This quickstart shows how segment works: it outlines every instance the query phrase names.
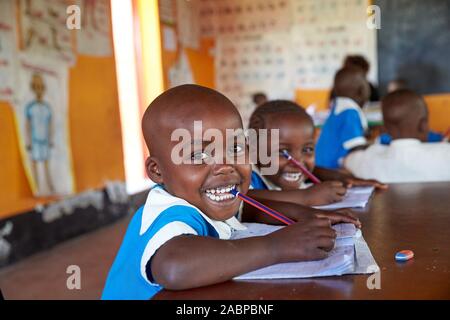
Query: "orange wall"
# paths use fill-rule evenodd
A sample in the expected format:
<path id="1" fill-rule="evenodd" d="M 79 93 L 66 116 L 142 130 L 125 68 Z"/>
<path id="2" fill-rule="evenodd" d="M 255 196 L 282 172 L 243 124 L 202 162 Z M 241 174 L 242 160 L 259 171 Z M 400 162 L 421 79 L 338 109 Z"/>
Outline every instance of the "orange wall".
<path id="1" fill-rule="evenodd" d="M 425 96 L 425 100 L 428 106 L 429 112 L 429 120 L 430 128 L 436 131 L 440 132 L 444 132 L 450 128 L 450 94 L 438 94 L 436 95 L 431 95 Z"/>
<path id="2" fill-rule="evenodd" d="M 103 187 L 105 180 L 124 180 L 122 145 L 114 57 L 97 58 L 93 57 L 78 56 L 76 66 L 69 71 L 69 127 L 76 192 L 80 192 L 87 189 Z M 20 212 L 31 209 L 38 203 L 49 201 L 53 199 L 37 199 L 33 198 L 21 161 L 12 109 L 9 104 L 0 101 L 0 126 L 1 130 L 0 141 L 0 218 L 11 216 Z"/>

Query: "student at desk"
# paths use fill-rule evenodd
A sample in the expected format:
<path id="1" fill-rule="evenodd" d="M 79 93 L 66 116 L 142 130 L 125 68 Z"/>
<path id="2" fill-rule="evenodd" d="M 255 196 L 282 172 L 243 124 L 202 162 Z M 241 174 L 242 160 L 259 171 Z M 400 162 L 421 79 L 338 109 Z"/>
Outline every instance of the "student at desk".
<path id="1" fill-rule="evenodd" d="M 229 191 L 236 190 L 243 194 L 247 192 L 250 180 L 251 168 L 247 158 L 245 136 L 232 136 L 228 142 L 226 133 L 228 129 L 244 132 L 241 117 L 231 101 L 221 94 L 211 89 L 195 85 L 184 85 L 170 89 L 155 99 L 147 109 L 142 120 L 143 134 L 151 155 L 146 162 L 147 174 L 157 185 L 150 190 L 146 203 L 136 213 L 132 219 L 108 276 L 103 293 L 102 299 L 148 299 L 164 288 L 175 290 L 194 288 L 224 282 L 244 273 L 277 263 L 324 259 L 335 244 L 336 232 L 332 229 L 330 219 L 312 216 L 300 223 L 294 223 L 268 235 L 244 239 L 230 240 L 232 232 L 245 227 L 235 218 L 242 200 Z M 214 128 L 222 137 L 207 138 L 205 132 Z M 172 134 L 177 130 L 185 134 L 180 141 L 173 141 Z M 202 121 L 201 134 L 197 139 L 194 121 Z M 188 147 L 180 153 L 173 150 L 181 145 Z M 182 158 L 174 158 L 174 153 Z M 347 219 L 355 223 L 357 219 Z"/>
<path id="2" fill-rule="evenodd" d="M 316 164 L 321 167 L 332 169 L 336 169 L 341 167 L 341 162 L 346 155 L 352 150 L 359 147 L 365 146 L 367 142 L 365 135 L 368 129 L 368 123 L 364 114 L 361 109 L 368 100 L 369 94 L 369 85 L 361 69 L 347 67 L 338 71 L 335 76 L 334 83 L 334 90 L 336 97 L 331 104 L 330 114 L 322 128 L 319 138 L 316 145 Z"/>
<path id="3" fill-rule="evenodd" d="M 428 112 L 426 104 L 421 96 L 410 90 L 402 89 L 393 92 L 384 97 L 382 101 L 383 118 L 387 132 L 392 136 L 393 141 L 388 145 L 375 144 L 364 150 L 358 150 L 348 155 L 344 162 L 345 168 L 352 172 L 357 177 L 368 179 L 376 179 L 385 183 L 402 182 L 450 181 L 450 173 L 449 167 L 450 159 L 450 144 L 445 142 L 437 143 L 431 143 L 427 142 L 429 132 L 428 121 Z"/>
<path id="4" fill-rule="evenodd" d="M 274 150 L 268 149 L 269 153 L 277 155 L 276 159 L 266 163 L 260 158 L 261 152 L 257 152 L 258 156 L 257 161 L 253 168 L 249 195 L 261 199 L 267 199 L 292 203 L 304 206 L 315 206 L 326 205 L 336 202 L 341 201 L 346 194 L 347 186 L 374 186 L 380 188 L 387 187 L 375 181 L 358 179 L 350 174 L 346 174 L 339 171 L 316 167 L 315 162 L 314 128 L 312 119 L 303 108 L 293 102 L 285 100 L 274 100 L 264 104 L 254 111 L 250 118 L 249 126 L 257 135 L 262 130 L 279 130 L 279 149 Z M 311 185 L 306 184 L 308 177 L 296 166 L 289 161 L 282 155 L 283 150 L 287 152 L 320 179 L 322 183 Z M 268 174 L 265 169 L 272 166 L 275 161 L 279 164 L 276 172 Z M 289 210 L 284 210 L 285 214 L 289 214 Z"/>

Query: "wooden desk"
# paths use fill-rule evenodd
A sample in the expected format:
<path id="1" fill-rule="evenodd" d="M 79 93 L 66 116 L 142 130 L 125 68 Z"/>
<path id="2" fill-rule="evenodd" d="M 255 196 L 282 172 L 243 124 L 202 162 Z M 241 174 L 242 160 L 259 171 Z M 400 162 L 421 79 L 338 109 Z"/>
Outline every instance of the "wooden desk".
<path id="1" fill-rule="evenodd" d="M 158 299 L 329 299 L 450 299 L 450 183 L 427 183 L 425 184 L 394 184 L 386 191 L 377 191 L 364 211 L 360 212 L 360 218 L 363 224 L 363 235 L 369 246 L 374 257 L 381 269 L 381 289 L 369 290 L 366 285 L 369 275 L 353 275 L 308 279 L 244 281 L 230 281 L 220 284 L 196 289 L 181 291 L 162 291 L 153 298 Z M 394 258 L 395 253 L 403 249 L 412 249 L 416 257 L 405 263 L 397 263 Z"/>

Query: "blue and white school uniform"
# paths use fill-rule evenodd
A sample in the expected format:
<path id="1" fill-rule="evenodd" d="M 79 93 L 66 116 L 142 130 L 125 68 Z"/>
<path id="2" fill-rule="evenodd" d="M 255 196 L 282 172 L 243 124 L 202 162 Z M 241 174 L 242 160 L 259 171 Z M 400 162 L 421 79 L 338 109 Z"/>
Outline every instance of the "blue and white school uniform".
<path id="1" fill-rule="evenodd" d="M 334 169 L 341 167 L 343 158 L 348 154 L 350 150 L 356 147 L 367 144 L 365 133 L 368 128 L 368 123 L 366 117 L 357 103 L 352 99 L 344 97 L 337 97 L 332 103 L 330 114 L 322 128 L 319 138 L 316 145 L 316 165 L 322 167 Z"/>
<path id="2" fill-rule="evenodd" d="M 233 230 L 242 230 L 246 228 L 234 217 L 224 221 L 213 220 L 198 209 L 183 199 L 171 195 L 160 185 L 156 185 L 150 191 L 145 204 L 136 212 L 129 225 L 118 253 L 108 275 L 101 299 L 149 299 L 163 288 L 151 278 L 150 260 L 158 249 L 166 242 L 174 237 L 184 234 L 188 234 L 200 236 L 208 236 L 223 239 L 229 239 Z"/>
<path id="3" fill-rule="evenodd" d="M 31 156 L 32 160 L 37 161 L 48 161 L 50 154 L 50 143 L 49 139 L 52 114 L 50 107 L 47 103 L 34 100 L 28 104 L 25 108 L 25 118 L 29 121 L 30 125 L 31 135 Z"/>
<path id="4" fill-rule="evenodd" d="M 444 135 L 441 134 L 436 132 L 430 131 L 429 130 L 427 137 L 427 142 L 435 143 L 440 142 L 442 142 L 444 139 Z M 385 133 L 383 133 L 376 139 L 376 143 L 378 143 L 384 145 L 388 145 L 392 142 L 392 138 L 389 134 Z"/>

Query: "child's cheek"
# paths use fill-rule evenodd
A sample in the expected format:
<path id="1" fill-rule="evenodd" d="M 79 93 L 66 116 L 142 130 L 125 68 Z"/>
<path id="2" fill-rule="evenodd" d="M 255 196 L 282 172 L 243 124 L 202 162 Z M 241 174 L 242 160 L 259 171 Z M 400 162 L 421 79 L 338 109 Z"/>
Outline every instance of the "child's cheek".
<path id="1" fill-rule="evenodd" d="M 313 155 L 306 157 L 305 162 L 305 163 L 307 167 L 310 171 L 314 171 L 313 170 L 315 166 L 315 159 L 314 155 Z"/>

